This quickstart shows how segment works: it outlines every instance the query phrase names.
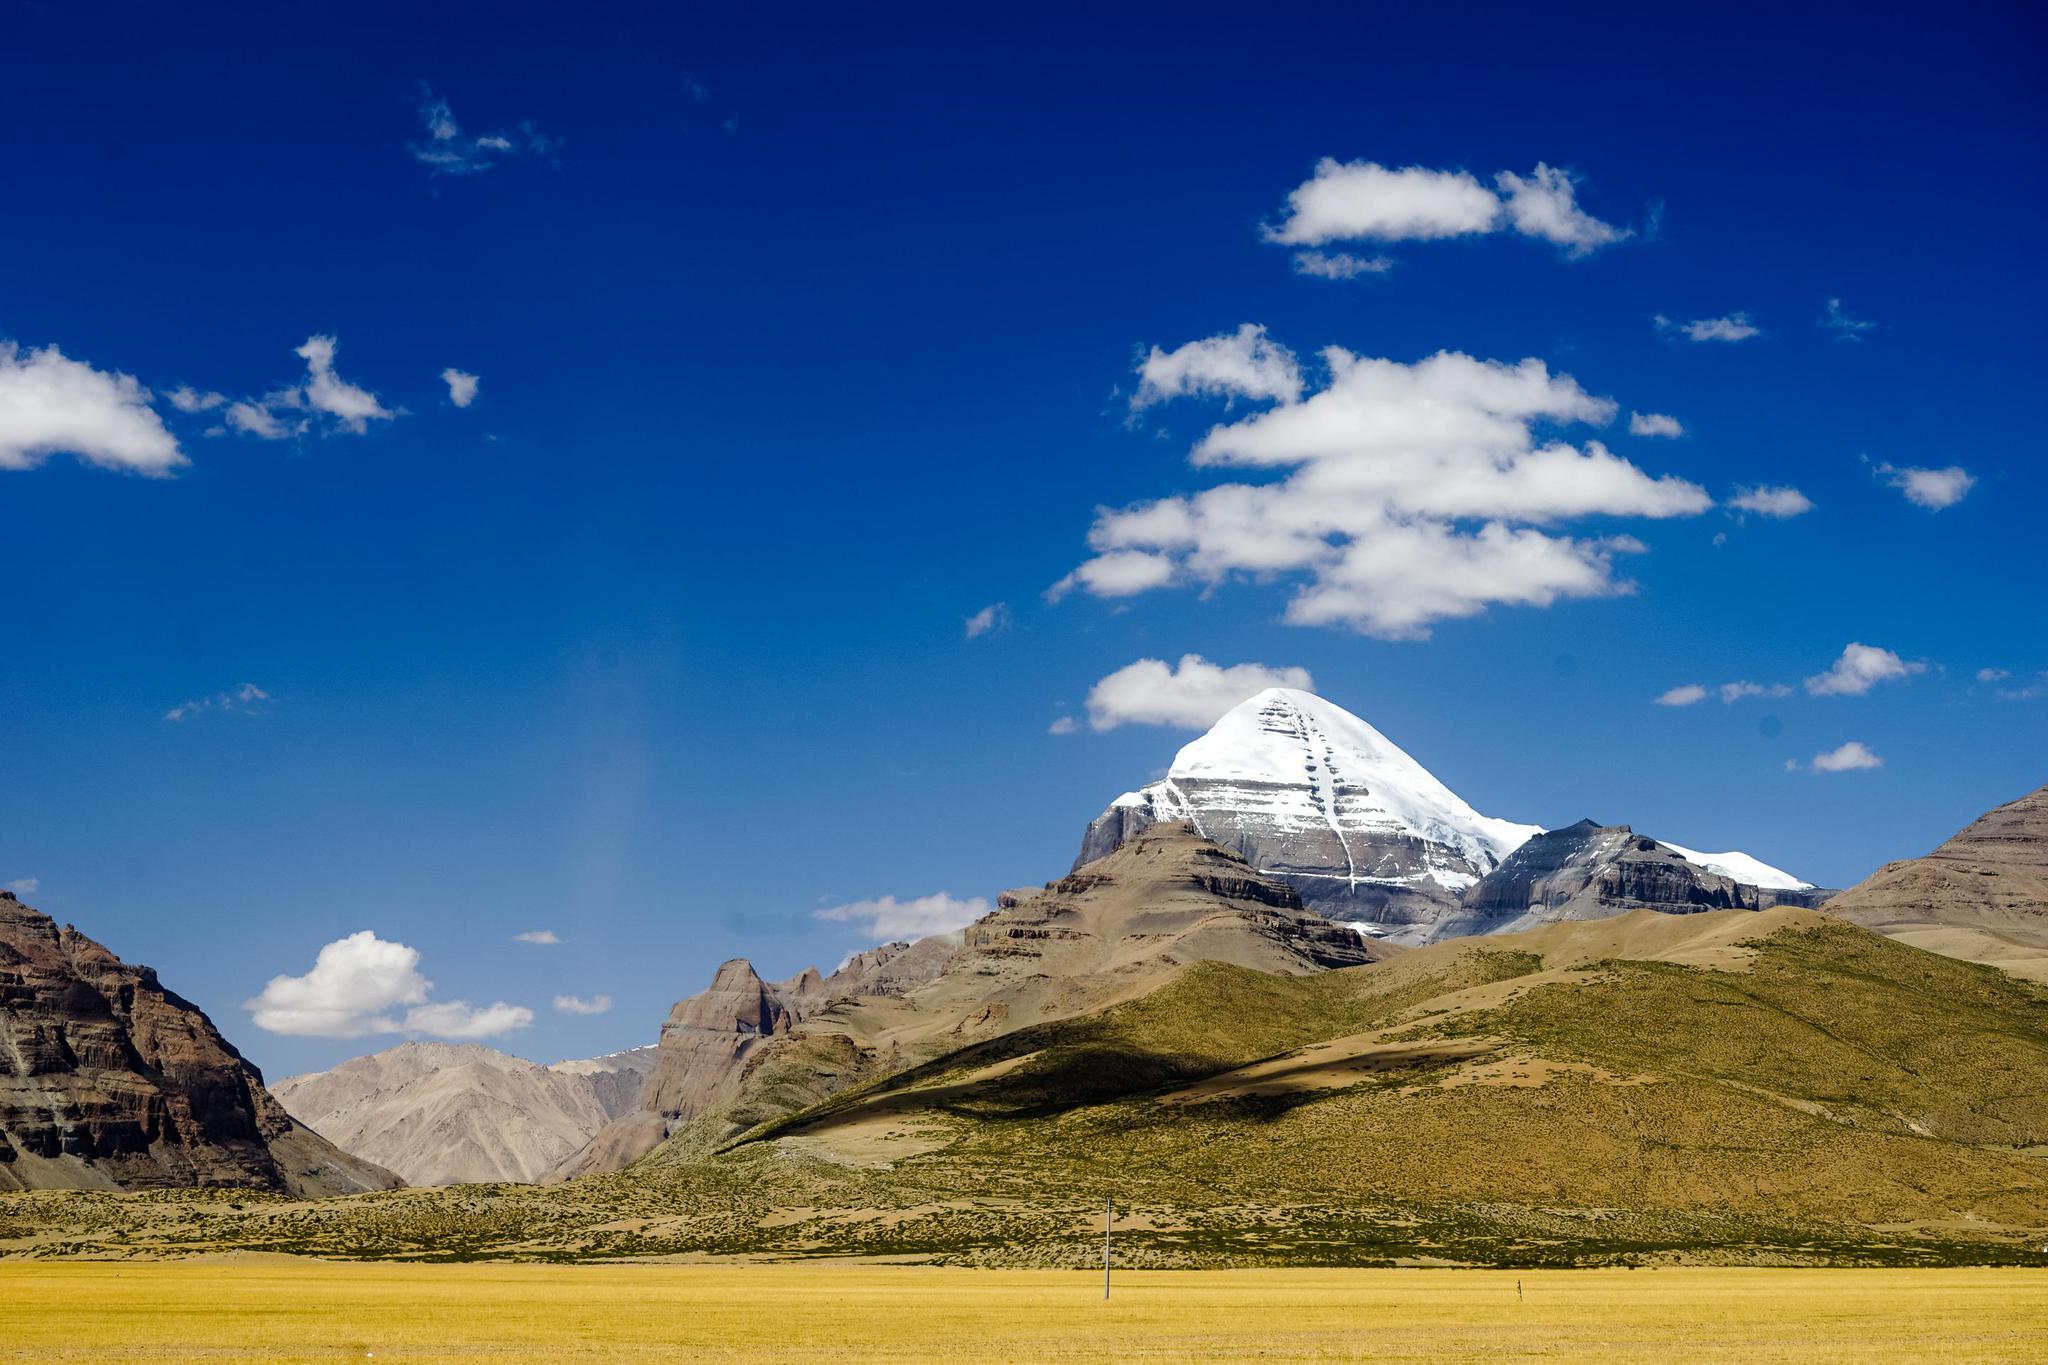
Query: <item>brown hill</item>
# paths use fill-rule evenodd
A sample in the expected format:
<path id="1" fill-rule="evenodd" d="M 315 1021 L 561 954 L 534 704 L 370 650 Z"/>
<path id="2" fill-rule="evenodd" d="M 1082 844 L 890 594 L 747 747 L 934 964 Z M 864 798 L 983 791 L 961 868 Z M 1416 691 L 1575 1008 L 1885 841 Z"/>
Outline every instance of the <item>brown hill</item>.
<path id="1" fill-rule="evenodd" d="M 126 964 L 101 945 L 0 891 L 0 1161 L 0 1189 L 120 1189 L 201 1185 L 251 1187 L 309 1196 L 391 1188 L 401 1183 L 390 1172 L 350 1156 L 294 1120 L 266 1090 L 258 1070 L 242 1058 L 198 1008 L 162 987 L 151 968 Z"/>
<path id="2" fill-rule="evenodd" d="M 1916 946 L 1971 961 L 1982 962 L 2037 981 L 2048 982 L 2048 786 L 1988 812 L 1925 857 L 1887 864 L 1871 877 L 1827 902 L 1826 911 Z"/>
<path id="3" fill-rule="evenodd" d="M 689 1151 L 828 1096 L 838 1089 L 982 1039 L 1100 1009 L 1154 990 L 1188 964 L 1208 959 L 1263 972 L 1298 974 L 1363 964 L 1392 950 L 1371 948 L 1354 931 L 1306 910 L 1296 892 L 1175 822 L 1151 826 L 1111 854 L 1040 889 L 1004 893 L 995 911 L 956 935 L 941 935 L 879 955 L 864 955 L 827 979 L 811 973 L 779 985 L 765 984 L 743 959 L 722 964 L 711 989 L 678 1004 L 663 1032 L 660 1054 L 643 1098 L 644 1112 L 607 1129 L 561 1173 L 564 1177 L 616 1169 L 690 1125 Z"/>

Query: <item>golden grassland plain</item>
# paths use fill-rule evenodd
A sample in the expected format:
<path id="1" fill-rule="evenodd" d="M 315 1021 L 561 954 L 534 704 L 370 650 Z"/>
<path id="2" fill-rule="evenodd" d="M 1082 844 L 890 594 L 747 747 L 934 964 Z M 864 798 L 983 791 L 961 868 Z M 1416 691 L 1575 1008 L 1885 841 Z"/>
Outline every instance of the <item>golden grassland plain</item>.
<path id="1" fill-rule="evenodd" d="M 1699 1268 L 1551 1271 L 1317 1269 L 1123 1272 L 1105 1304 L 1099 1274 L 894 1266 L 349 1264 L 261 1255 L 169 1262 L 0 1262 L 0 1362 L 182 1362 L 777 1361 L 815 1357 L 840 1362 L 1221 1360 L 1940 1361 L 2013 1362 L 2048 1359 L 2048 1273 L 2019 1269 L 1837 1270 Z"/>

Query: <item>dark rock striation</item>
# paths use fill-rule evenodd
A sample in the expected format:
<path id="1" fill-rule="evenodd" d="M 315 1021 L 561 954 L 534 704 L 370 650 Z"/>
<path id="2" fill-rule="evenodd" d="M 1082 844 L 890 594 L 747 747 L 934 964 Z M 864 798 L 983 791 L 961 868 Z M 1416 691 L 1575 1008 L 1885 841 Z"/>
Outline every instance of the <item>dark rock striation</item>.
<path id="1" fill-rule="evenodd" d="M 241 1057 L 196 1006 L 163 988 L 152 969 L 125 963 L 100 944 L 0 891 L 0 1189 L 127 1189 L 178 1186 L 248 1187 L 308 1197 L 394 1187 L 400 1183 L 389 1171 L 348 1155 L 293 1119 L 268 1092 L 257 1069 Z"/>
<path id="2" fill-rule="evenodd" d="M 1992 965 L 2022 976 L 2048 983 L 2048 786 L 1991 810 L 1924 857 L 1889 863 L 1863 882 L 1831 899 L 1824 908 L 1830 913 L 1922 948 Z"/>

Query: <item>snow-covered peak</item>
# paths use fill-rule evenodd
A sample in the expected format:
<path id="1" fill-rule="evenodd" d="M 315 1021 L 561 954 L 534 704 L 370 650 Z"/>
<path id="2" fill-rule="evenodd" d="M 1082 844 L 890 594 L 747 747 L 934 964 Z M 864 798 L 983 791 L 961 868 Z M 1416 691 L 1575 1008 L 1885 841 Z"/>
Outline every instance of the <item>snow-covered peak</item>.
<path id="1" fill-rule="evenodd" d="M 1813 890 L 1816 886 L 1740 851 L 1732 851 L 1708 853 L 1688 849 L 1667 841 L 1658 841 L 1693 864 L 1741 883 L 1771 890 Z"/>
<path id="2" fill-rule="evenodd" d="M 1481 815 L 1402 749 L 1361 718 L 1312 692 L 1272 687 L 1231 708 L 1207 733 L 1181 748 L 1162 785 L 1201 784 L 1210 790 L 1240 788 L 1258 805 L 1276 788 L 1292 789 L 1336 829 L 1389 823 L 1408 833 L 1456 849 L 1480 867 L 1490 867 L 1541 829 Z"/>

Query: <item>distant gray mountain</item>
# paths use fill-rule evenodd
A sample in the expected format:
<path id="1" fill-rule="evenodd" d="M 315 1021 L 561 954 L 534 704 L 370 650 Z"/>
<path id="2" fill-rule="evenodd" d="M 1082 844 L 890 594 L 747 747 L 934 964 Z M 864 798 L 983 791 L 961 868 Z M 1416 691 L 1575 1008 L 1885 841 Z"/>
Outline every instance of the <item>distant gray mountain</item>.
<path id="1" fill-rule="evenodd" d="M 1817 906 L 1831 893 L 1815 888 L 1761 888 L 1701 865 L 1672 847 L 1622 825 L 1602 826 L 1589 819 L 1565 828 L 1538 834 L 1520 846 L 1496 869 L 1464 892 L 1458 911 L 1438 922 L 1438 938 L 1516 932 L 1555 922 L 1606 918 L 1640 909 L 1680 914 L 1727 909 L 1761 910 L 1776 905 Z"/>
<path id="2" fill-rule="evenodd" d="M 393 1171 L 415 1185 L 537 1180 L 578 1149 L 605 1124 L 634 1109 L 656 1049 L 649 1047 L 546 1067 L 478 1045 L 409 1042 L 320 1072 L 286 1078 L 272 1089 L 294 1118 L 346 1151 Z"/>

